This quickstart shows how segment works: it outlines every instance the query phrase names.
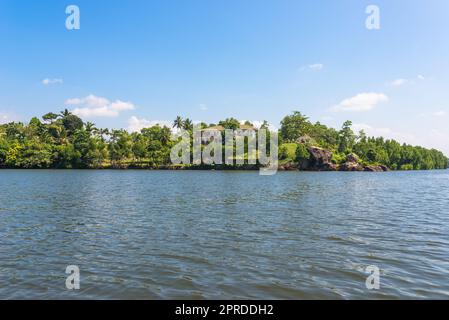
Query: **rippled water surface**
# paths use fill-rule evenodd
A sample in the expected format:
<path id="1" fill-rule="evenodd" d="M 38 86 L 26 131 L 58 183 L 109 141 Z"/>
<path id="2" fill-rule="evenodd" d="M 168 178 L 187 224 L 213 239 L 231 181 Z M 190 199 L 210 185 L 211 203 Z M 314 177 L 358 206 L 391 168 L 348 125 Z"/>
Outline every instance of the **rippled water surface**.
<path id="1" fill-rule="evenodd" d="M 286 172 L 271 176 L 259 176 L 257 172 L 171 171 L 24 171 L 0 170 L 0 298 L 40 298 L 151 299 L 204 298 L 317 299 L 449 298 L 449 171 L 377 173 L 312 173 Z M 66 265 L 78 265 L 81 271 L 81 288 L 78 292 L 65 289 Z M 381 289 L 372 291 L 367 290 L 365 268 L 376 264 L 381 270 Z"/>

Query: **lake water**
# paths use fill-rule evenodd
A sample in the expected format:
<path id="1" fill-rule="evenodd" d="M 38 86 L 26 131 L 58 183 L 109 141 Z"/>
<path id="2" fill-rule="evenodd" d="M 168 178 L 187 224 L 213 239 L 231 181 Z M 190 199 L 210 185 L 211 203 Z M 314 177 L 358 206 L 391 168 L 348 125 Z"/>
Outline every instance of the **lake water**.
<path id="1" fill-rule="evenodd" d="M 181 171 L 50 171 L 0 170 L 0 298 L 77 299 L 193 299 L 197 298 L 236 299 L 250 298 L 267 299 L 322 299 L 449 298 L 449 171 L 373 173 L 327 173 L 281 172 L 273 176 L 259 176 L 257 172 Z M 67 265 L 78 265 L 81 275 L 80 290 L 68 291 L 65 286 Z M 371 265 L 380 267 L 380 290 L 367 290 L 365 268 Z"/>

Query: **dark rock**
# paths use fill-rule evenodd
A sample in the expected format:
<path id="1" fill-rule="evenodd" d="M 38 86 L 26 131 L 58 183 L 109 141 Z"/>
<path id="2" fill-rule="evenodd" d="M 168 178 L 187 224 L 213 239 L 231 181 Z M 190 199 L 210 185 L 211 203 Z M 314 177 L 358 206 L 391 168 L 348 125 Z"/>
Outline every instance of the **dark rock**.
<path id="1" fill-rule="evenodd" d="M 371 165 L 369 165 L 364 168 L 364 171 L 371 172 L 383 172 L 383 169 L 379 167 L 381 166 Z"/>
<path id="2" fill-rule="evenodd" d="M 280 165 L 278 169 L 280 171 L 291 171 L 298 170 L 298 165 L 291 163 L 287 163 L 283 165 Z"/>
<path id="3" fill-rule="evenodd" d="M 364 168 L 361 164 L 354 162 L 347 162 L 345 163 L 340 165 L 339 167 L 339 171 L 363 171 L 364 169 Z"/>
<path id="4" fill-rule="evenodd" d="M 349 154 L 348 154 L 346 158 L 346 162 L 350 162 L 357 163 L 359 162 L 359 158 L 355 153 L 351 153 Z"/>
<path id="5" fill-rule="evenodd" d="M 299 137 L 296 141 L 296 143 L 301 144 L 313 144 L 314 142 L 314 141 L 310 136 L 306 135 Z"/>
<path id="6" fill-rule="evenodd" d="M 306 148 L 310 154 L 310 159 L 301 164 L 301 168 L 307 167 L 304 169 L 323 171 L 332 171 L 336 170 L 336 165 L 332 163 L 332 152 L 328 150 L 318 147 L 314 146 L 310 146 Z"/>
<path id="7" fill-rule="evenodd" d="M 373 172 L 384 172 L 389 171 L 388 167 L 387 167 L 383 165 L 369 165 L 364 168 L 364 171 Z"/>
<path id="8" fill-rule="evenodd" d="M 359 162 L 359 158 L 355 153 L 351 153 L 347 155 L 345 163 L 340 165 L 339 168 L 340 171 L 362 171 L 364 170 L 364 166 L 358 163 Z"/>

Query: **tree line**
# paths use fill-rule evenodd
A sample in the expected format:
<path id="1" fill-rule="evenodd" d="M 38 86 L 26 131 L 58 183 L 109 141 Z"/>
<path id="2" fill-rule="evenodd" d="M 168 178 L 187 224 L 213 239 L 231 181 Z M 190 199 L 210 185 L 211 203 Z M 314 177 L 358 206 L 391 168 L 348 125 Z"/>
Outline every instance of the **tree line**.
<path id="1" fill-rule="evenodd" d="M 133 165 L 148 167 L 170 166 L 170 154 L 171 148 L 178 142 L 172 138 L 172 128 L 156 125 L 131 133 L 125 130 L 112 130 L 97 128 L 92 122 L 85 122 L 67 109 L 57 114 L 48 112 L 41 119 L 33 117 L 28 124 L 13 122 L 0 125 L 0 168 L 94 168 L 117 167 Z M 279 152 L 280 158 L 289 161 L 298 161 L 309 156 L 304 146 L 311 145 L 318 146 L 332 151 L 334 163 L 342 163 L 349 153 L 356 153 L 365 164 L 383 164 L 394 170 L 444 169 L 448 167 L 448 159 L 441 151 L 403 144 L 391 139 L 369 137 L 362 131 L 355 135 L 350 121 L 345 122 L 340 131 L 317 122 L 312 124 L 306 116 L 296 111 L 282 119 L 279 135 L 280 148 Z M 200 127 L 205 128 L 217 125 L 227 129 L 237 129 L 241 125 L 237 119 L 229 118 L 214 124 L 201 123 Z M 179 116 L 173 121 L 173 128 L 183 129 L 192 132 L 193 128 L 193 121 Z M 293 145 L 296 151 L 292 155 L 289 151 Z M 268 123 L 264 121 L 262 128 L 268 128 Z M 252 125 L 249 121 L 245 125 Z"/>
<path id="2" fill-rule="evenodd" d="M 280 153 L 280 157 L 285 159 L 289 157 L 287 146 L 292 143 L 299 143 L 294 156 L 297 161 L 309 157 L 307 151 L 304 147 L 308 145 L 318 146 L 332 151 L 333 155 L 333 160 L 336 164 L 340 164 L 346 161 L 347 155 L 353 153 L 357 155 L 363 164 L 371 165 L 373 164 L 386 166 L 393 170 L 417 170 L 446 169 L 448 166 L 448 158 L 440 151 L 407 144 L 402 144 L 392 139 L 386 139 L 382 137 L 368 137 L 366 133 L 362 130 L 356 134 L 352 129 L 352 121 L 345 121 L 340 130 L 330 128 L 319 122 L 313 123 L 304 115 L 300 111 L 296 111 L 286 117 L 281 121 L 280 136 L 280 140 L 285 144 L 281 144 Z"/>

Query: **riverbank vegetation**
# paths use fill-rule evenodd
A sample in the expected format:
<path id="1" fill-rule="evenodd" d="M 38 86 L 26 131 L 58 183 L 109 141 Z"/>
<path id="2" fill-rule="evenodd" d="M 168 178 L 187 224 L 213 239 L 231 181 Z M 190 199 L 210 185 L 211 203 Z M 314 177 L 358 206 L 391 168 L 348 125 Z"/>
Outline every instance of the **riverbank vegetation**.
<path id="1" fill-rule="evenodd" d="M 280 133 L 282 142 L 280 146 L 280 160 L 286 162 L 300 162 L 309 158 L 309 154 L 307 146 L 316 146 L 332 151 L 332 162 L 336 164 L 343 164 L 348 161 L 348 155 L 355 155 L 360 163 L 364 165 L 382 165 L 394 170 L 417 170 L 446 169 L 448 166 L 448 158 L 440 151 L 406 144 L 402 144 L 392 139 L 387 139 L 380 137 L 368 137 L 363 130 L 356 134 L 352 129 L 352 121 L 346 121 L 342 126 L 340 130 L 328 127 L 318 122 L 314 123 L 310 122 L 308 118 L 299 112 L 296 112 L 284 118 L 281 123 Z"/>
<path id="2" fill-rule="evenodd" d="M 130 133 L 125 130 L 112 130 L 97 128 L 92 122 L 83 122 L 80 118 L 66 110 L 58 114 L 52 113 L 45 114 L 42 119 L 34 118 L 27 124 L 16 122 L 0 125 L 0 168 L 174 168 L 180 167 L 171 165 L 170 150 L 178 141 L 172 139 L 171 128 L 157 125 L 143 129 L 139 132 Z M 348 156 L 352 159 L 356 158 L 363 166 L 378 165 L 385 166 L 393 170 L 413 170 L 444 169 L 448 168 L 448 159 L 441 151 L 403 144 L 393 140 L 379 137 L 368 137 L 363 131 L 354 134 L 351 121 L 345 122 L 340 130 L 328 127 L 318 122 L 313 123 L 298 111 L 282 119 L 279 135 L 279 157 L 281 165 L 307 170 L 312 155 L 311 148 L 327 150 L 336 169 L 348 161 Z M 202 129 L 211 127 L 228 129 L 253 128 L 251 123 L 240 124 L 238 120 L 232 118 L 221 121 L 217 124 L 201 124 Z M 192 131 L 194 123 L 190 120 L 177 117 L 172 127 Z M 268 123 L 264 122 L 263 127 L 268 129 Z"/>

